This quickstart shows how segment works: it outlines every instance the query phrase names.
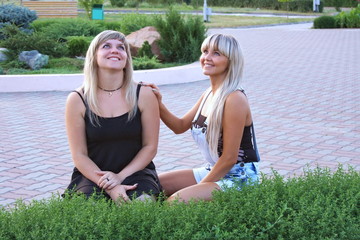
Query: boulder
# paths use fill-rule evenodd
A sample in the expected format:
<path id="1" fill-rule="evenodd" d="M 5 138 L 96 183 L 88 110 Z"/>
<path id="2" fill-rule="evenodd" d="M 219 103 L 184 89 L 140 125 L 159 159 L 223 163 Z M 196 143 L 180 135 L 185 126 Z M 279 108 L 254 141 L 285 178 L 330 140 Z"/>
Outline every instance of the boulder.
<path id="1" fill-rule="evenodd" d="M 160 60 L 164 60 L 164 58 L 161 53 L 158 45 L 157 42 L 161 37 L 159 33 L 156 29 L 157 28 L 150 26 L 143 28 L 128 35 L 126 38 L 130 46 L 130 49 L 132 56 L 137 56 L 138 51 L 142 46 L 145 41 L 146 41 L 150 44 L 152 53 Z"/>
<path id="2" fill-rule="evenodd" d="M 44 66 L 48 64 L 49 56 L 41 54 L 37 50 L 34 50 L 30 51 L 24 51 L 20 53 L 19 57 L 19 61 L 25 62 L 31 69 L 36 70 L 40 69 Z"/>
<path id="3" fill-rule="evenodd" d="M 5 55 L 5 51 L 7 51 L 7 49 L 5 48 L 0 48 L 0 62 L 5 61 L 7 60 L 7 56 Z"/>

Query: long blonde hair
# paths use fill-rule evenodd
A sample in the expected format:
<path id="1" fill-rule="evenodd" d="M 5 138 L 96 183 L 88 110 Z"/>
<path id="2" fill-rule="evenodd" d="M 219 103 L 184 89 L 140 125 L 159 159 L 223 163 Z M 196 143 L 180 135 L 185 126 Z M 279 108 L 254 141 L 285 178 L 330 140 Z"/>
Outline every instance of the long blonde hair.
<path id="1" fill-rule="evenodd" d="M 221 34 L 215 34 L 206 38 L 202 44 L 201 49 L 203 51 L 207 49 L 211 49 L 219 52 L 228 58 L 229 62 L 226 75 L 224 80 L 214 94 L 209 110 L 207 134 L 206 137 L 209 144 L 210 152 L 213 157 L 219 157 L 218 152 L 218 144 L 221 132 L 222 132 L 222 121 L 225 102 L 228 95 L 240 88 L 243 73 L 244 59 L 239 43 L 233 36 Z M 211 91 L 210 87 L 207 91 Z"/>
<path id="2" fill-rule="evenodd" d="M 132 119 L 135 115 L 137 110 L 136 86 L 132 79 L 133 73 L 132 61 L 130 49 L 128 42 L 126 40 L 125 35 L 120 32 L 116 31 L 109 30 L 105 30 L 97 35 L 92 41 L 87 51 L 84 66 L 84 81 L 82 87 L 84 91 L 84 95 L 87 103 L 91 111 L 89 115 L 91 123 L 94 125 L 99 125 L 99 121 L 98 116 L 100 116 L 101 112 L 96 94 L 98 90 L 98 74 L 97 51 L 100 45 L 104 42 L 111 39 L 116 39 L 120 41 L 124 44 L 127 55 L 126 65 L 124 69 L 124 75 L 122 89 L 124 89 L 126 94 L 125 98 L 130 109 L 129 111 L 128 120 Z"/>

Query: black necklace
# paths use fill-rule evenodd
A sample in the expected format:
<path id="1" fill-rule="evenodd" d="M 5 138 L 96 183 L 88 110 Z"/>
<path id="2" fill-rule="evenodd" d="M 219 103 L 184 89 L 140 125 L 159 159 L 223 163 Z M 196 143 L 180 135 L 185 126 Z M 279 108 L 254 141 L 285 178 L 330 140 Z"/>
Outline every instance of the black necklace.
<path id="1" fill-rule="evenodd" d="M 100 86 L 97 87 L 103 91 L 107 92 L 110 98 L 114 92 L 120 90 L 122 87 L 122 85 L 116 89 L 110 90 L 101 88 Z"/>

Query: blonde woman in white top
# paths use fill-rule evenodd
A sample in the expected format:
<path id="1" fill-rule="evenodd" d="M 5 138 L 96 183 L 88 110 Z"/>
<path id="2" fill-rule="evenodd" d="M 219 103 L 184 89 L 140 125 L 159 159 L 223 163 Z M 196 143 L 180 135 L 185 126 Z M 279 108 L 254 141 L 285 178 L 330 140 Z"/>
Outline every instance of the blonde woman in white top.
<path id="1" fill-rule="evenodd" d="M 161 101 L 162 97 L 157 86 L 153 84 L 146 84 L 152 87 L 154 92 L 158 99 L 161 119 L 174 133 L 179 134 L 191 129 L 192 135 L 207 162 L 206 166 L 195 169 L 178 170 L 159 174 L 160 182 L 169 201 L 177 200 L 187 202 L 192 199 L 199 200 L 211 200 L 213 191 L 222 190 L 236 185 L 240 188 L 241 184 L 258 181 L 259 172 L 258 167 L 259 158 L 253 133 L 253 122 L 248 100 L 240 86 L 243 70 L 244 61 L 240 45 L 234 37 L 220 34 L 215 34 L 206 38 L 202 44 L 200 62 L 204 74 L 210 77 L 210 87 L 205 91 L 197 102 L 184 116 L 180 118 L 172 114 Z"/>

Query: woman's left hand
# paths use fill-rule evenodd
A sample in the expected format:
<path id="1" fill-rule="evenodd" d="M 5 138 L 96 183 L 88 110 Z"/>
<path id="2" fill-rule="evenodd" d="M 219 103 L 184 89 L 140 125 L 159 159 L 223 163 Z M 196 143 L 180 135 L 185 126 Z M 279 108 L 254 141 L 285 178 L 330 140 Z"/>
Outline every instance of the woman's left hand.
<path id="1" fill-rule="evenodd" d="M 96 174 L 100 176 L 101 176 L 97 184 L 101 188 L 109 190 L 113 189 L 115 186 L 120 185 L 123 180 L 116 174 L 110 171 L 96 171 Z"/>

